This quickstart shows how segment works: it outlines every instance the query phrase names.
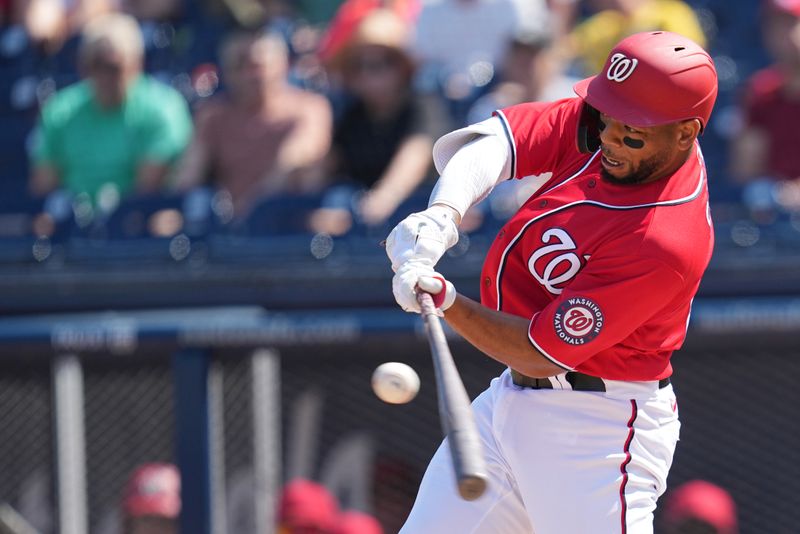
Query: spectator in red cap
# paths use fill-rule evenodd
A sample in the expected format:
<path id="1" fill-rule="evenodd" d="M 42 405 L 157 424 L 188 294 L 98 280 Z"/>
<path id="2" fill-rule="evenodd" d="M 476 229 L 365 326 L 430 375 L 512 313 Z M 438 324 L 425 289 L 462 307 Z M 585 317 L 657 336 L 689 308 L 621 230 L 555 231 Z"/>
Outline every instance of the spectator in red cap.
<path id="1" fill-rule="evenodd" d="M 332 534 L 384 534 L 384 531 L 379 522 L 372 516 L 362 512 L 352 510 L 341 513 L 333 530 Z"/>
<path id="2" fill-rule="evenodd" d="M 736 506 L 732 496 L 724 489 L 707 481 L 695 480 L 685 483 L 674 490 L 666 497 L 664 512 L 665 534 L 738 534 L 738 526 Z"/>
<path id="3" fill-rule="evenodd" d="M 331 534 L 336 523 L 338 512 L 338 505 L 335 498 L 323 485 L 307 480 L 297 479 L 290 482 L 284 487 L 280 500 L 278 510 L 278 534 Z"/>
<path id="4" fill-rule="evenodd" d="M 138 467 L 131 476 L 126 487 L 123 501 L 124 523 L 124 534 L 179 534 L 178 520 L 181 508 L 180 487 L 180 477 L 178 469 L 173 464 L 157 463 L 149 463 Z"/>
<path id="5" fill-rule="evenodd" d="M 330 61 L 346 47 L 348 42 L 356 32 L 359 25 L 372 11 L 381 8 L 387 8 L 391 10 L 412 26 L 420 9 L 420 0 L 346 0 L 340 6 L 322 38 L 318 49 L 318 53 L 322 60 L 326 62 Z"/>

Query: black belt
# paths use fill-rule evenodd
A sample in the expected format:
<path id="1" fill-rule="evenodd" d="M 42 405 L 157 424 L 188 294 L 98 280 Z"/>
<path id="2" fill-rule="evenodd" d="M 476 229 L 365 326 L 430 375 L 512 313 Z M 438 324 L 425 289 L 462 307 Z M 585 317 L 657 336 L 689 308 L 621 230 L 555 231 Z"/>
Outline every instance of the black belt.
<path id="1" fill-rule="evenodd" d="M 565 374 L 565 378 L 569 383 L 574 391 L 606 392 L 605 382 L 601 378 L 577 372 L 570 371 Z M 554 389 L 548 378 L 535 378 L 524 375 L 513 369 L 511 369 L 512 382 L 517 386 L 534 389 Z M 670 384 L 670 378 L 663 378 L 658 383 L 659 389 L 663 388 Z"/>

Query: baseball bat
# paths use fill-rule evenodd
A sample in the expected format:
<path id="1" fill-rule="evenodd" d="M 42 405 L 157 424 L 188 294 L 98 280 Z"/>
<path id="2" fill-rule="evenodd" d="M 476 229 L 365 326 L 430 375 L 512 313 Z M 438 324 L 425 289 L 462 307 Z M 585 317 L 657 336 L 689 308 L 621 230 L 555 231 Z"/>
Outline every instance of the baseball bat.
<path id="1" fill-rule="evenodd" d="M 449 348 L 438 314 L 430 294 L 419 291 L 416 299 L 420 305 L 434 365 L 440 418 L 443 430 L 448 439 L 459 493 L 462 498 L 469 501 L 479 498 L 486 491 L 488 477 L 487 469 L 475 420 L 471 408 L 471 404 Z"/>

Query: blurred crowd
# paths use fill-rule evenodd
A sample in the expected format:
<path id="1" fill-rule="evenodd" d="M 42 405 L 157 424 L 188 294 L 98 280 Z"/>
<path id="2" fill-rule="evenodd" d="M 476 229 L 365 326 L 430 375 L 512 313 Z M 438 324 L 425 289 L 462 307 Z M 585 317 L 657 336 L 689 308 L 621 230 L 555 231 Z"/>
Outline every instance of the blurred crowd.
<path id="1" fill-rule="evenodd" d="M 276 534 L 384 534 L 384 528 L 374 516 L 358 510 L 341 510 L 336 497 L 323 484 L 305 479 L 292 479 L 285 484 L 276 503 Z M 132 474 L 125 488 L 122 500 L 122 534 L 180 534 L 179 520 L 181 507 L 179 472 L 174 465 L 162 463 L 141 464 Z M 721 487 L 706 480 L 691 480 L 668 491 L 664 500 L 656 533 L 667 534 L 739 534 L 737 507 L 731 495 Z"/>
<path id="2" fill-rule="evenodd" d="M 712 200 L 726 205 L 717 213 L 720 219 L 743 217 L 757 226 L 790 220 L 800 236 L 800 153 L 792 147 L 794 117 L 800 115 L 800 0 L 764 0 L 728 6 L 727 2 L 664 0 L 102 0 L 3 0 L 0 4 L 0 112 L 3 139 L 0 145 L 0 238 L 140 237 L 227 232 L 267 235 L 294 233 L 382 235 L 400 213 L 424 206 L 432 181 L 431 148 L 436 138 L 447 131 L 488 118 L 493 110 L 531 100 L 553 100 L 571 96 L 574 80 L 596 73 L 612 44 L 628 33 L 662 28 L 684 34 L 710 48 L 720 73 L 721 96 L 710 126 L 701 139 L 710 168 Z M 528 198 L 525 179 L 501 186 L 464 220 L 467 233 L 503 220 Z"/>
<path id="3" fill-rule="evenodd" d="M 283 487 L 276 504 L 276 534 L 384 534 L 384 528 L 376 518 L 369 514 L 355 510 L 341 510 L 336 497 L 323 484 L 305 479 L 292 479 Z M 173 464 L 151 463 L 140 466 L 132 474 L 125 488 L 122 503 L 122 534 L 180 534 L 179 520 L 181 507 L 180 490 L 180 477 L 177 469 Z M 656 532 L 663 534 L 739 534 L 737 506 L 731 495 L 721 487 L 706 480 L 691 480 L 668 491 L 664 499 Z"/>
<path id="4" fill-rule="evenodd" d="M 573 82 L 597 72 L 612 45 L 627 34 L 658 28 L 686 35 L 709 48 L 720 74 L 719 104 L 701 141 L 709 168 L 710 188 L 718 229 L 733 226 L 729 235 L 737 246 L 753 245 L 759 234 L 744 230 L 788 222 L 788 238 L 800 246 L 800 151 L 794 147 L 794 124 L 800 122 L 800 0 L 692 0 L 197 0 L 0 0 L 0 261 L 7 243 L 18 240 L 116 239 L 205 235 L 311 235 L 384 237 L 397 218 L 425 206 L 433 179 L 431 146 L 442 133 L 488 118 L 494 110 L 527 101 L 571 98 Z M 294 480 L 286 485 L 275 510 L 280 534 L 378 534 L 384 531 L 377 519 L 356 510 L 342 511 L 330 491 L 312 481 Z M 178 471 L 168 464 L 147 464 L 134 472 L 122 498 L 123 534 L 170 534 L 178 532 L 180 501 Z M 661 524 L 664 534 L 737 534 L 736 508 L 729 494 L 708 482 L 692 481 L 666 495 Z M 503 184 L 463 219 L 464 232 L 491 231 L 530 196 L 527 180 Z M 46 261 L 45 249 L 33 247 L 33 260 Z"/>
<path id="5" fill-rule="evenodd" d="M 304 479 L 295 479 L 288 482 L 282 489 L 276 504 L 276 523 L 270 531 L 279 534 L 384 534 L 383 528 L 375 517 L 357 510 L 342 510 L 335 496 L 324 486 L 316 482 Z M 120 534 L 179 534 L 181 505 L 180 474 L 175 465 L 164 463 L 148 463 L 140 466 L 132 473 L 125 487 L 121 505 L 122 518 Z"/>

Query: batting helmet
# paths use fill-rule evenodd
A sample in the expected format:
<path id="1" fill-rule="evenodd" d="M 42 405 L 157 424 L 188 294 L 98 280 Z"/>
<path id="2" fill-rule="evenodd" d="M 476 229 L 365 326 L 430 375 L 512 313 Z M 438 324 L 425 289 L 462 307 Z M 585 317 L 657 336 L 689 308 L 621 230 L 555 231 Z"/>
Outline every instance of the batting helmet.
<path id="1" fill-rule="evenodd" d="M 123 501 L 123 510 L 128 517 L 155 516 L 176 519 L 180 513 L 181 504 L 180 487 L 180 475 L 178 470 L 173 464 L 149 463 L 141 466 L 134 471 L 127 484 Z"/>
<path id="2" fill-rule="evenodd" d="M 706 51 L 690 39 L 674 33 L 663 31 L 654 31 L 635 34 L 620 41 L 610 53 L 600 74 L 583 80 L 574 85 L 574 90 L 588 105 L 621 122 L 634 127 L 646 127 L 660 125 L 688 119 L 699 119 L 702 129 L 707 125 L 718 91 L 717 74 L 712 60 Z"/>
<path id="3" fill-rule="evenodd" d="M 767 6 L 772 8 L 779 12 L 783 12 L 796 17 L 800 17 L 800 1 L 796 0 L 771 0 L 767 2 Z"/>
<path id="4" fill-rule="evenodd" d="M 278 522 L 283 526 L 290 529 L 295 528 L 314 528 L 328 532 L 334 526 L 338 513 L 338 504 L 335 497 L 321 484 L 303 479 L 294 479 L 284 486 L 278 505 Z"/>

